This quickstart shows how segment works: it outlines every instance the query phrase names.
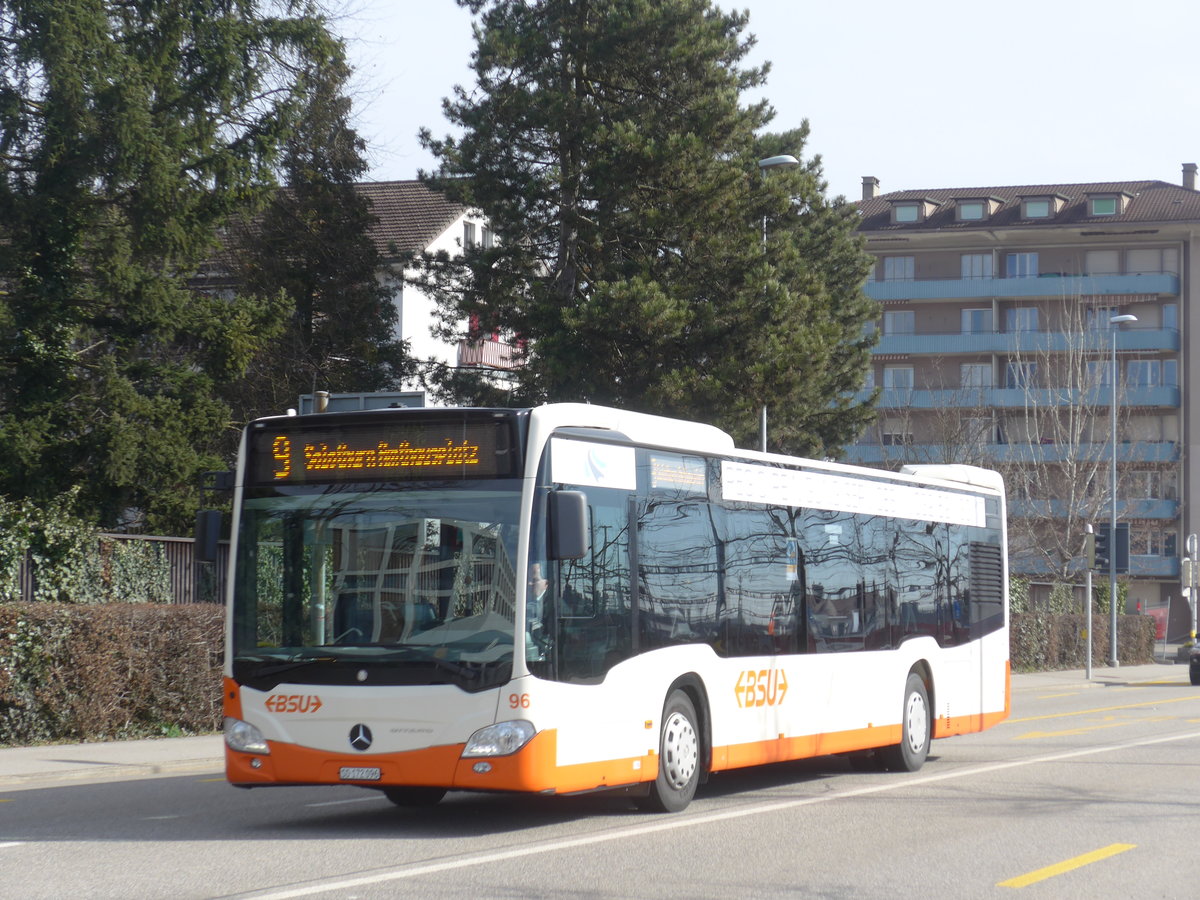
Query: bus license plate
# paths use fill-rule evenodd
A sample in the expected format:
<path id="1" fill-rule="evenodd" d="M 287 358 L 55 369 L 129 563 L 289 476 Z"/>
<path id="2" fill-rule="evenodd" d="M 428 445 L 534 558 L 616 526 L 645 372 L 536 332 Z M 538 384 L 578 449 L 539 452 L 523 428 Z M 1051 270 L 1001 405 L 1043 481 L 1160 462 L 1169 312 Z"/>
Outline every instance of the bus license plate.
<path id="1" fill-rule="evenodd" d="M 341 779 L 351 781 L 378 781 L 381 777 L 381 769 L 373 767 L 341 767 L 339 774 Z"/>

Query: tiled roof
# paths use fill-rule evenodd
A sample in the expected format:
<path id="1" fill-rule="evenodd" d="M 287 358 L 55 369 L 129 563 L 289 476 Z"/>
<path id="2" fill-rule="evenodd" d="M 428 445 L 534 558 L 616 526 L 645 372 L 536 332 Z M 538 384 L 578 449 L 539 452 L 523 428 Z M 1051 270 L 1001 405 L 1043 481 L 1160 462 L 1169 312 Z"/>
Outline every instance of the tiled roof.
<path id="1" fill-rule="evenodd" d="M 883 194 L 857 203 L 861 217 L 860 232 L 891 232 L 937 230 L 971 230 L 1019 227 L 1075 226 L 1147 223 L 1200 222 L 1200 192 L 1160 181 L 1127 181 L 1098 183 L 952 188 L 901 191 Z M 1060 195 L 1068 200 L 1057 214 L 1042 219 L 1021 219 L 1020 197 Z M 979 199 L 991 196 L 1002 201 L 995 213 L 981 220 L 959 222 L 955 220 L 955 199 Z M 941 204 L 921 222 L 897 224 L 891 222 L 892 202 L 932 200 Z M 1117 194 L 1123 192 L 1131 196 L 1125 210 L 1117 215 L 1097 216 L 1088 215 L 1088 194 Z"/>
<path id="2" fill-rule="evenodd" d="M 420 181 L 363 182 L 356 185 L 358 193 L 370 201 L 372 212 L 377 220 L 369 233 L 378 250 L 385 259 L 412 251 L 420 252 L 449 227 L 466 211 L 467 207 L 449 200 Z"/>

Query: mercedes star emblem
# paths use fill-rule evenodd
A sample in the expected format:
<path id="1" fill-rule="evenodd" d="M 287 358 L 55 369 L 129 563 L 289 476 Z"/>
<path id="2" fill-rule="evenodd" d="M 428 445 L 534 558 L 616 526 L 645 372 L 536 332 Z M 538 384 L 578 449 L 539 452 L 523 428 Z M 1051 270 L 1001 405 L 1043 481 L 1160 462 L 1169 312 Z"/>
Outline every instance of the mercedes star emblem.
<path id="1" fill-rule="evenodd" d="M 349 741 L 352 747 L 359 751 L 365 751 L 371 746 L 372 740 L 372 734 L 369 728 L 364 724 L 359 723 L 352 727 L 349 734 Z"/>

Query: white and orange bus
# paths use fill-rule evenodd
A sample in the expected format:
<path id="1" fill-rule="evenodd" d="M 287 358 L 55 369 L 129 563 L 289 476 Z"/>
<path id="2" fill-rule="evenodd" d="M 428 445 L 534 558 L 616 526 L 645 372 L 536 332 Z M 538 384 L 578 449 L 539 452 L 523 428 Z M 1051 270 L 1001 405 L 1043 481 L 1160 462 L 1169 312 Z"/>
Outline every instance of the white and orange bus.
<path id="1" fill-rule="evenodd" d="M 448 791 L 504 791 L 559 794 L 621 789 L 651 810 L 680 811 L 711 774 L 744 766 L 830 754 L 849 754 L 853 762 L 913 771 L 924 763 L 931 739 L 981 730 L 1007 717 L 1010 697 L 1004 492 L 997 474 L 968 466 L 916 466 L 894 473 L 736 449 L 729 436 L 714 427 L 588 405 L 564 404 L 528 409 L 399 409 L 266 418 L 246 427 L 236 475 L 224 703 L 228 780 L 238 786 L 342 784 L 378 789 L 399 806 L 435 803 Z"/>

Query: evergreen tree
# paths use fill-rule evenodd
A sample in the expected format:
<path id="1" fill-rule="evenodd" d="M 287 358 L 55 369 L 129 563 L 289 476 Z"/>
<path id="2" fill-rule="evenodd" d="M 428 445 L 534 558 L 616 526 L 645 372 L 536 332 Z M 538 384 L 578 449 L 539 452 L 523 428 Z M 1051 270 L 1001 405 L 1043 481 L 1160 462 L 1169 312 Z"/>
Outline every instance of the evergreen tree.
<path id="1" fill-rule="evenodd" d="M 743 94 L 764 84 L 767 69 L 741 65 L 752 43 L 745 14 L 725 13 L 700 0 L 457 0 L 480 17 L 473 66 L 478 85 L 471 93 L 459 88 L 443 109 L 462 136 L 436 139 L 426 130 L 422 141 L 440 159 L 435 184 L 487 215 L 500 241 L 467 253 L 461 264 L 445 256 L 425 260 L 425 276 L 444 310 L 444 335 L 457 338 L 463 320 L 513 335 L 529 350 L 507 393 L 510 401 L 583 400 L 705 420 L 729 429 L 741 444 L 756 443 L 760 408 L 770 407 L 771 447 L 799 453 L 831 453 L 856 436 L 871 414 L 841 398 L 859 386 L 870 356 L 863 326 L 877 311 L 861 290 L 871 262 L 854 233 L 856 217 L 842 199 L 827 200 L 818 159 L 762 177 L 756 163 L 766 155 L 802 153 L 808 126 L 777 135 L 763 133 L 774 113 L 765 101 L 742 105 Z M 472 399 L 486 398 L 490 384 L 459 371 L 442 388 Z"/>
<path id="2" fill-rule="evenodd" d="M 223 465 L 214 452 L 230 423 L 228 407 L 217 398 L 217 384 L 237 376 L 273 330 L 282 310 L 271 302 L 194 291 L 188 281 L 213 252 L 218 228 L 270 190 L 278 148 L 291 132 L 308 80 L 343 56 L 313 7 L 303 0 L 7 0 L 0 9 L 0 282 L 0 324 L 0 493 L 41 502 L 79 484 L 80 512 L 108 529 L 138 518 L 148 529 L 184 529 L 194 509 L 197 472 Z"/>
<path id="3" fill-rule="evenodd" d="M 262 349 L 230 395 L 239 421 L 279 412 L 295 403 L 298 396 L 318 389 L 351 392 L 398 389 L 412 370 L 405 345 L 396 335 L 397 313 L 391 299 L 394 286 L 368 233 L 375 220 L 368 200 L 356 191 L 355 184 L 367 170 L 363 141 L 349 123 L 352 101 L 343 93 L 351 69 L 343 64 L 328 66 L 309 87 L 301 124 L 285 145 L 280 172 L 286 188 L 276 192 L 262 216 L 243 224 L 236 239 L 237 270 L 245 288 L 260 296 L 280 296 L 290 313 L 282 334 Z"/>

